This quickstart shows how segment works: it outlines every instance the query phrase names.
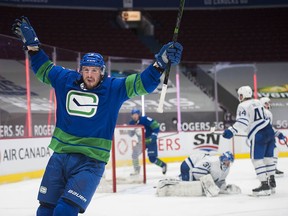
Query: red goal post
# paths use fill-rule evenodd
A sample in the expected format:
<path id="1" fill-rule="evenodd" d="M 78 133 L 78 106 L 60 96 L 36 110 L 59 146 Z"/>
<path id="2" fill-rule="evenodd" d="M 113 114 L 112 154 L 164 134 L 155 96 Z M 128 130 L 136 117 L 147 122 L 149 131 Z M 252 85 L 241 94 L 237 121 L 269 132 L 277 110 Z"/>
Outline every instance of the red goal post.
<path id="1" fill-rule="evenodd" d="M 146 182 L 146 156 L 145 152 L 146 148 L 145 141 L 145 131 L 143 126 L 139 125 L 131 125 L 127 126 L 121 125 L 117 125 L 115 128 L 112 143 L 111 155 L 112 183 L 112 189 L 114 193 L 117 192 L 117 186 L 118 182 L 121 179 L 122 183 L 126 181 L 126 179 L 129 184 L 133 183 L 133 178 L 127 179 L 127 170 L 125 174 L 124 181 L 120 174 L 121 167 L 128 167 L 129 171 L 133 171 L 132 152 L 133 145 L 137 145 L 137 142 L 141 142 L 141 154 L 139 155 L 139 159 L 141 167 L 141 175 L 139 175 L 138 182 L 145 184 Z M 136 137 L 129 134 L 129 132 L 138 130 L 138 137 L 140 137 L 140 140 L 136 140 Z M 140 181 L 139 180 L 140 177 Z"/>

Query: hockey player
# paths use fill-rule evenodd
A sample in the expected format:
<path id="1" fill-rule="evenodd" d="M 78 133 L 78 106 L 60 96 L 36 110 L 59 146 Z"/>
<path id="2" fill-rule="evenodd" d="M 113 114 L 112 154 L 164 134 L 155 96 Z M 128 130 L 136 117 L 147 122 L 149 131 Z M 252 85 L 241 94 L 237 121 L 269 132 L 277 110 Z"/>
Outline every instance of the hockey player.
<path id="1" fill-rule="evenodd" d="M 226 178 L 229 173 L 231 164 L 234 162 L 234 158 L 233 154 L 228 150 L 219 156 L 212 156 L 208 154 L 202 153 L 193 154 L 191 155 L 183 161 L 180 167 L 181 174 L 180 177 L 183 181 L 198 181 L 204 176 L 210 174 L 213 180 L 217 186 L 220 190 L 220 193 L 227 193 L 232 187 L 232 185 L 226 185 Z"/>
<path id="2" fill-rule="evenodd" d="M 231 165 L 234 161 L 234 155 L 229 151 L 223 153 L 219 156 L 206 154 L 202 152 L 196 152 L 192 154 L 181 163 L 180 170 L 181 174 L 179 175 L 180 181 L 179 179 L 171 178 L 163 179 L 158 182 L 157 189 L 157 196 L 200 196 L 204 193 L 206 196 L 211 197 L 218 196 L 219 193 L 226 194 L 237 194 L 241 193 L 241 189 L 237 186 L 233 184 L 226 184 L 226 178 L 229 173 Z"/>
<path id="3" fill-rule="evenodd" d="M 157 138 L 159 130 L 159 123 L 155 120 L 149 117 L 145 116 L 141 116 L 141 113 L 139 109 L 132 109 L 131 113 L 131 117 L 132 119 L 129 123 L 129 125 L 143 125 L 145 128 L 145 143 L 146 147 L 148 150 L 148 157 L 150 162 L 153 163 L 162 168 L 162 173 L 166 175 L 167 169 L 167 164 L 158 158 L 158 153 Z M 136 146 L 133 150 L 132 154 L 132 158 L 134 169 L 134 174 L 139 174 L 140 170 L 140 168 L 138 160 L 139 154 L 142 152 L 138 150 L 140 148 Z"/>
<path id="4" fill-rule="evenodd" d="M 103 57 L 97 53 L 88 53 L 83 56 L 80 63 L 80 71 L 71 70 L 53 64 L 43 50 L 39 47 L 40 43 L 34 30 L 25 16 L 15 20 L 11 30 L 21 39 L 30 56 L 31 66 L 38 79 L 54 88 L 57 97 L 57 120 L 55 129 L 49 146 L 54 152 L 48 163 L 39 189 L 38 198 L 40 205 L 37 211 L 37 216 L 54 216 L 65 215 L 74 216 L 84 212 L 89 204 L 100 181 L 110 154 L 113 133 L 120 107 L 129 98 L 150 93 L 159 85 L 161 73 L 166 69 L 169 60 L 172 65 L 179 64 L 182 54 L 182 44 L 171 42 L 163 46 L 157 55 L 154 63 L 149 66 L 140 74 L 135 74 L 123 79 L 109 78 L 105 72 L 105 63 Z"/>
<path id="5" fill-rule="evenodd" d="M 266 117 L 270 120 L 270 124 L 272 125 L 273 128 L 273 115 L 271 111 L 270 112 L 271 107 L 270 102 L 270 98 L 266 97 L 262 97 L 261 99 L 260 97 L 260 101 L 265 109 L 265 113 Z M 277 169 L 278 157 L 278 150 L 275 142 L 274 152 L 274 156 L 275 170 L 275 174 L 279 176 L 283 176 L 284 174 L 285 173 Z M 277 139 L 284 140 L 285 140 L 285 136 L 279 131 L 274 128 L 275 136 L 279 138 Z"/>
<path id="6" fill-rule="evenodd" d="M 238 89 L 238 98 L 240 102 L 237 108 L 236 122 L 231 126 L 225 130 L 222 136 L 225 138 L 229 139 L 239 132 L 243 132 L 248 134 L 248 141 L 250 144 L 250 156 L 256 172 L 257 176 L 261 183 L 259 187 L 252 190 L 253 195 L 270 195 L 271 193 L 270 187 L 275 189 L 276 185 L 274 176 L 275 174 L 275 165 L 273 161 L 273 154 L 275 142 L 274 139 L 274 131 L 270 123 L 269 119 L 265 116 L 264 108 L 261 103 L 258 99 L 252 99 L 252 90 L 250 86 L 243 86 Z"/>

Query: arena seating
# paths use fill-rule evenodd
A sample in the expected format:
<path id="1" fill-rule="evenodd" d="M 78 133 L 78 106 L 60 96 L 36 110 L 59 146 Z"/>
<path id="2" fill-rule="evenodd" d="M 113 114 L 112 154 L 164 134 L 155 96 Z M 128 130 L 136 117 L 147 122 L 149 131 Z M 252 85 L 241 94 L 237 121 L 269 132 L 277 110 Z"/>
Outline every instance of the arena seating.
<path id="1" fill-rule="evenodd" d="M 184 52 L 183 59 L 188 61 L 201 62 L 228 61 L 256 61 L 260 62 L 269 61 L 287 61 L 288 57 L 288 8 L 265 8 L 261 9 L 207 10 L 193 10 L 184 11 L 180 28 L 179 39 L 185 47 Z M 154 20 L 155 26 L 155 36 L 159 41 L 163 43 L 167 41 L 167 37 L 172 37 L 174 28 L 176 23 L 177 11 L 149 11 L 149 15 Z"/>
<path id="2" fill-rule="evenodd" d="M 149 49 L 141 42 L 133 31 L 129 29 L 121 29 L 115 22 L 118 11 L 89 10 L 55 9 L 33 8 L 0 7 L 0 34 L 3 34 L 13 36 L 11 32 L 11 26 L 14 22 L 14 19 L 24 15 L 28 17 L 42 43 L 54 46 L 77 51 L 86 52 L 94 51 L 104 55 L 128 57 L 141 58 L 153 58 L 153 54 L 151 54 Z"/>
<path id="3" fill-rule="evenodd" d="M 180 30 L 179 39 L 184 47 L 183 60 L 196 62 L 214 62 L 225 61 L 244 62 L 287 61 L 288 57 L 288 8 L 281 8 L 243 9 L 208 10 L 185 10 L 183 14 Z M 11 25 L 15 18 L 24 15 L 29 17 L 42 43 L 82 52 L 96 51 L 106 55 L 140 58 L 153 58 L 153 53 L 141 41 L 134 30 L 122 29 L 115 22 L 118 11 L 88 10 L 57 9 L 0 7 L 0 34 L 11 35 Z M 143 13 L 151 19 L 155 27 L 155 33 L 154 38 L 163 44 L 172 39 L 173 32 L 176 21 L 177 14 L 177 10 L 150 10 Z"/>

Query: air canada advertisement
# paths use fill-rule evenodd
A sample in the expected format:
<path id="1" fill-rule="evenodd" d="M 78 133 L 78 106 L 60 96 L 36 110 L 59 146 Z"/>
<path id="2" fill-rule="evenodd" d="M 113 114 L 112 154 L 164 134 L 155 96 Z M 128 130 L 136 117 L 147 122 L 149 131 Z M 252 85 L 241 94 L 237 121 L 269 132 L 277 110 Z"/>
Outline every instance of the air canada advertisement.
<path id="1" fill-rule="evenodd" d="M 15 173 L 27 172 L 32 171 L 45 169 L 44 168 L 53 151 L 48 148 L 50 138 L 26 138 L 24 139 L 12 139 L 0 140 L 0 171 L 1 175 L 7 175 Z"/>

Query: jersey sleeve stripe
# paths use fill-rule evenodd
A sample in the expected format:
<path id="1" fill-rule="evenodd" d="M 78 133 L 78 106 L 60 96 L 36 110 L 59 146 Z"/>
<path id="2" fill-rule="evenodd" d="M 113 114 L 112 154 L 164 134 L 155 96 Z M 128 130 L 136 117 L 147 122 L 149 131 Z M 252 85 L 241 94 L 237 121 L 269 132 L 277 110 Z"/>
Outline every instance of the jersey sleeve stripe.
<path id="1" fill-rule="evenodd" d="M 246 126 L 247 126 L 249 125 L 241 121 L 237 120 L 236 122 L 238 122 Z"/>

